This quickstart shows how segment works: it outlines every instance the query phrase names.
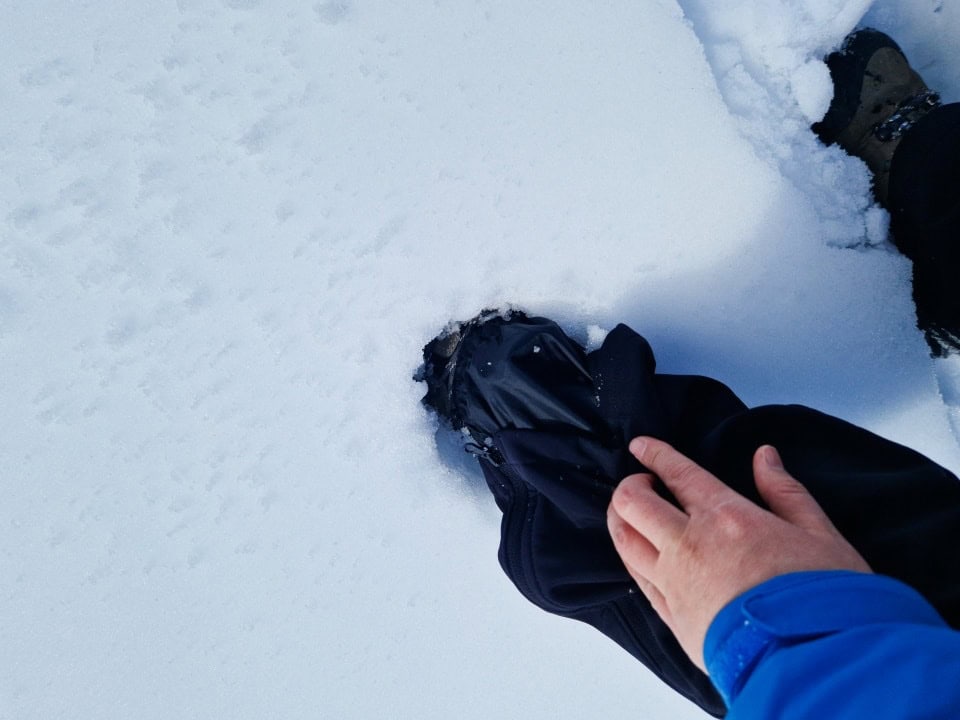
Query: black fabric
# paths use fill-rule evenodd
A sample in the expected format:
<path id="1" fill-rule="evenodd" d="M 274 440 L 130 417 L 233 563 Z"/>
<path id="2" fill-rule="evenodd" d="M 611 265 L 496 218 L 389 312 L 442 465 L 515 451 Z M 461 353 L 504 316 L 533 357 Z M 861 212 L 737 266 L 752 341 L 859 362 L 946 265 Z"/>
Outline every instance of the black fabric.
<path id="1" fill-rule="evenodd" d="M 756 447 L 767 442 L 778 447 L 789 471 L 803 482 L 837 525 L 875 570 L 901 579 L 921 591 L 953 627 L 960 627 L 960 600 L 957 551 L 960 546 L 960 483 L 957 478 L 917 453 L 840 420 L 801 406 L 772 406 L 749 409 L 724 385 L 708 378 L 656 374 L 654 356 L 646 341 L 623 324 L 615 328 L 598 350 L 588 353 L 548 319 L 517 316 L 476 325 L 463 337 L 448 379 L 458 423 L 465 425 L 483 448 L 479 464 L 503 516 L 499 559 L 508 576 L 529 600 L 549 612 L 587 622 L 617 642 L 667 683 L 713 716 L 723 716 L 726 708 L 707 677 L 692 664 L 625 571 L 607 534 L 605 516 L 612 491 L 625 475 L 642 469 L 625 447 L 632 437 L 646 433 L 668 441 L 740 492 L 758 502 L 750 462 Z"/>
<path id="2" fill-rule="evenodd" d="M 960 102 L 937 109 L 919 121 L 903 138 L 892 159 L 888 203 L 891 214 L 891 231 L 897 247 L 913 261 L 913 291 L 919 328 L 926 332 L 936 355 L 942 352 L 941 343 L 960 350 L 960 286 L 957 279 L 960 268 Z"/>

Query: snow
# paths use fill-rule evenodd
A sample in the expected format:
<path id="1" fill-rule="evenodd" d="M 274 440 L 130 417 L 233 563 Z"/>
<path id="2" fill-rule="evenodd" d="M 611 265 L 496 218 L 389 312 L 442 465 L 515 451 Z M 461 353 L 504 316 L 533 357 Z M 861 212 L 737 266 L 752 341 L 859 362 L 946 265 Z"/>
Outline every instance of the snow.
<path id="1" fill-rule="evenodd" d="M 908 264 L 885 240 L 886 215 L 872 204 L 863 163 L 817 144 L 807 127 L 829 102 L 829 79 L 819 58 L 861 20 L 892 33 L 945 101 L 960 100 L 960 8 L 936 0 L 770 0 L 611 2 L 440 0 L 435 2 L 206 0 L 144 1 L 0 3 L 6 53 L 0 76 L 5 111 L 0 121 L 0 382 L 3 503 L 0 512 L 0 718 L 416 718 L 701 717 L 621 651 L 589 628 L 541 613 L 521 599 L 496 566 L 498 517 L 467 458 L 417 403 L 423 390 L 411 381 L 421 347 L 446 321 L 507 304 L 554 317 L 583 342 L 597 343 L 620 320 L 648 335 L 663 371 L 709 374 L 730 384 L 748 403 L 802 402 L 855 421 L 960 470 L 960 452 L 949 420 L 957 404 L 956 368 L 932 362 L 913 323 Z"/>

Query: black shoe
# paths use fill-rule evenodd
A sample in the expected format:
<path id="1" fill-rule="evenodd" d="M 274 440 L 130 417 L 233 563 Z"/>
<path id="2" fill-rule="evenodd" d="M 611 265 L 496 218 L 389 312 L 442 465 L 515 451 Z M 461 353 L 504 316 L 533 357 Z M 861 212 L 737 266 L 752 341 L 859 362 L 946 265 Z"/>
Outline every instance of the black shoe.
<path id="1" fill-rule="evenodd" d="M 824 119 L 813 126 L 813 130 L 826 145 L 838 143 L 848 153 L 864 160 L 874 175 L 874 192 L 882 206 L 887 203 L 890 166 L 893 155 L 903 136 L 918 120 L 940 104 L 939 94 L 930 91 L 921 77 L 910 66 L 899 46 L 887 34 L 867 28 L 850 33 L 840 50 L 828 56 L 826 60 L 834 85 L 834 97 Z"/>
<path id="2" fill-rule="evenodd" d="M 422 400 L 423 404 L 432 410 L 454 429 L 459 430 L 465 427 L 466 419 L 457 411 L 454 390 L 457 371 L 465 354 L 470 354 L 471 342 L 464 341 L 476 336 L 478 328 L 494 320 L 500 323 L 523 320 L 527 317 L 523 312 L 512 310 L 503 311 L 487 308 L 468 321 L 452 322 L 423 348 L 424 363 L 414 376 L 414 380 L 427 383 L 427 391 Z M 486 437 L 474 437 L 474 442 L 483 442 Z M 470 435 L 487 435 L 475 431 Z"/>
<path id="3" fill-rule="evenodd" d="M 514 310 L 485 310 L 469 321 L 452 323 L 423 348 L 424 364 L 414 377 L 428 385 L 422 403 L 437 413 L 444 422 L 468 436 L 467 451 L 498 463 L 493 437 L 503 429 L 539 429 L 561 421 L 569 426 L 601 435 L 604 424 L 599 414 L 596 395 L 584 348 L 567 336 L 555 322 Z"/>

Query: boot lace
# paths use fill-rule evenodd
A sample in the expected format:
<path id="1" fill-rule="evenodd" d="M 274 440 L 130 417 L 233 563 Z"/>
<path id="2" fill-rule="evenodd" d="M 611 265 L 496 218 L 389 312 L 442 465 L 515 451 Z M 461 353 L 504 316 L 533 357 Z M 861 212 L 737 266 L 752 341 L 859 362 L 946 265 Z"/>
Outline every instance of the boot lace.
<path id="1" fill-rule="evenodd" d="M 921 118 L 934 109 L 941 105 L 940 95 L 935 92 L 927 91 L 902 102 L 894 113 L 873 128 L 873 135 L 882 142 L 886 142 L 897 139 L 910 129 Z"/>

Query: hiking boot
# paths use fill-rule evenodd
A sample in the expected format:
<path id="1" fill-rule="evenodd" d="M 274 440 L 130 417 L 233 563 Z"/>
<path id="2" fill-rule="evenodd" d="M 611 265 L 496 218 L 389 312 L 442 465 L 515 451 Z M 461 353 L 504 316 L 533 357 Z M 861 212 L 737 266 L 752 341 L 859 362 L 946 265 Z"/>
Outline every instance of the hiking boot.
<path id="1" fill-rule="evenodd" d="M 427 383 L 427 392 L 422 402 L 455 430 L 460 430 L 469 440 L 466 449 L 473 454 L 498 463 L 494 439 L 502 429 L 525 430 L 560 424 L 598 436 L 605 433 L 598 397 L 585 349 L 551 320 L 511 310 L 485 310 L 471 320 L 450 324 L 423 349 L 424 364 L 413 379 Z"/>
<path id="2" fill-rule="evenodd" d="M 452 389 L 454 372 L 457 366 L 458 354 L 463 338 L 474 325 L 478 324 L 488 311 L 483 311 L 477 317 L 465 322 L 451 322 L 423 348 L 423 363 L 414 375 L 414 381 L 427 383 L 427 393 L 422 399 L 422 403 L 435 412 L 455 429 L 459 429 L 463 424 L 454 416 L 452 404 Z"/>
<path id="3" fill-rule="evenodd" d="M 423 348 L 424 362 L 413 377 L 415 381 L 427 383 L 427 391 L 422 400 L 423 404 L 438 414 L 444 421 L 457 430 L 467 427 L 467 421 L 458 410 L 455 394 L 455 382 L 462 373 L 462 366 L 471 362 L 478 329 L 489 323 L 496 325 L 525 320 L 527 316 L 520 311 L 508 310 L 485 309 L 468 321 L 452 322 Z M 486 442 L 489 433 L 471 432 L 477 442 Z M 469 338 L 470 342 L 463 342 Z"/>
<path id="4" fill-rule="evenodd" d="M 895 151 L 905 133 L 922 117 L 940 105 L 939 94 L 930 91 L 921 77 L 910 66 L 904 54 L 892 38 L 877 30 L 866 28 L 851 33 L 846 39 L 842 48 L 826 58 L 834 85 L 834 96 L 826 116 L 812 128 L 826 145 L 838 144 L 848 153 L 864 160 L 874 175 L 874 192 L 881 205 L 887 205 L 890 165 Z"/>

